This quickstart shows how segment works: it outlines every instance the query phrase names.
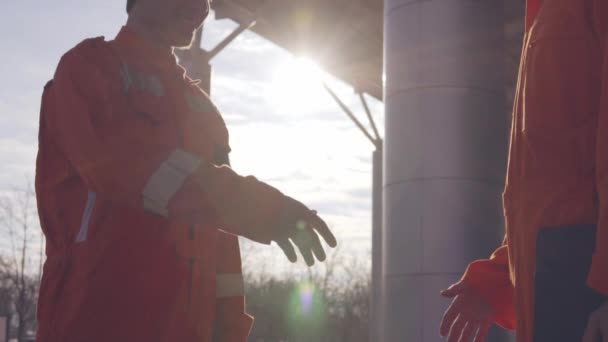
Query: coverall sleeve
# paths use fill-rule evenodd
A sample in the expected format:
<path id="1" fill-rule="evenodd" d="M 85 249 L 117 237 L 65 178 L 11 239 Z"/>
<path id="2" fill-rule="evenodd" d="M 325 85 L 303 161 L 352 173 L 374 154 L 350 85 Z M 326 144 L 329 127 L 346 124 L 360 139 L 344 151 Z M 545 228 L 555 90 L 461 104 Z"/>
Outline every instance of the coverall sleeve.
<path id="1" fill-rule="evenodd" d="M 508 254 L 508 246 L 505 239 L 502 245 L 493 253 L 489 259 L 476 260 L 469 265 L 463 277 L 462 281 L 478 293 L 489 302 L 496 314 L 495 323 L 506 329 L 515 329 L 515 310 L 513 302 L 513 286 L 511 282 L 510 277 Z"/>
<path id="2" fill-rule="evenodd" d="M 242 177 L 226 166 L 218 167 L 182 150 L 159 143 L 135 138 L 128 129 L 109 130 L 99 123 L 100 118 L 116 115 L 114 106 L 109 99 L 112 81 L 120 83 L 120 79 L 114 80 L 78 54 L 78 50 L 72 50 L 63 57 L 57 69 L 51 89 L 51 109 L 45 120 L 55 142 L 90 190 L 103 195 L 107 198 L 160 215 L 169 219 L 190 223 L 207 222 L 211 219 L 224 229 L 262 243 L 270 243 L 275 232 L 273 231 L 284 195 L 272 187 L 252 177 Z"/>
<path id="3" fill-rule="evenodd" d="M 591 267 L 588 279 L 589 286 L 605 296 L 608 296 L 608 18 L 605 17 L 608 12 L 608 6 L 604 0 L 598 0 L 594 8 L 596 27 L 602 41 L 603 50 L 602 85 L 600 103 L 598 114 L 596 150 L 596 186 L 599 202 L 599 214 L 597 230 L 596 248 Z"/>
<path id="4" fill-rule="evenodd" d="M 45 122 L 54 140 L 69 162 L 90 189 L 109 198 L 133 206 L 142 207 L 167 216 L 166 203 L 178 192 L 182 192 L 179 197 L 181 203 L 175 205 L 182 212 L 187 211 L 182 206 L 188 206 L 194 210 L 196 205 L 201 203 L 202 194 L 193 187 L 183 189 L 188 177 L 200 163 L 193 155 L 164 145 L 135 139 L 127 130 L 109 130 L 100 123 L 104 119 L 120 113 L 109 99 L 110 86 L 114 80 L 110 76 L 102 74 L 101 70 L 79 54 L 77 48 L 63 56 L 56 71 L 51 89 L 49 109 L 46 113 Z M 154 186 L 167 189 L 153 189 L 152 183 L 165 182 Z"/>

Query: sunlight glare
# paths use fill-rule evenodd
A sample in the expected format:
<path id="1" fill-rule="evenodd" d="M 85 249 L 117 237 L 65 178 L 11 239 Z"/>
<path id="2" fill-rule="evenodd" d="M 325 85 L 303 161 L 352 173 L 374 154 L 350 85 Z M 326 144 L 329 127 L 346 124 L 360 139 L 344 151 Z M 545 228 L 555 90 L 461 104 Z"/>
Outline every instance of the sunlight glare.
<path id="1" fill-rule="evenodd" d="M 313 60 L 303 57 L 293 57 L 288 59 L 277 67 L 274 74 L 273 80 L 269 88 L 266 97 L 269 102 L 280 110 L 289 113 L 303 114 L 308 112 L 321 110 L 329 104 L 330 98 L 322 86 L 322 82 L 327 79 L 327 74 L 322 71 Z"/>

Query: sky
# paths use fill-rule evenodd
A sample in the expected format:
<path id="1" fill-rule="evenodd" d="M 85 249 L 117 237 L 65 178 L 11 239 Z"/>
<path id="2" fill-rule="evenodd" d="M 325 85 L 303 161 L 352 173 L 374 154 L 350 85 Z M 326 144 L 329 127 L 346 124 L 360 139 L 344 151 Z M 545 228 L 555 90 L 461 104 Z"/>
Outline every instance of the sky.
<path id="1" fill-rule="evenodd" d="M 226 120 L 231 137 L 231 161 L 235 170 L 242 175 L 252 174 L 318 211 L 336 233 L 339 241 L 338 258 L 359 258 L 368 262 L 371 246 L 371 155 L 373 147 L 320 85 L 317 78 L 325 79 L 357 116 L 368 126 L 361 103 L 351 87 L 311 67 L 315 63 L 304 56 L 294 56 L 251 32 L 245 32 L 212 61 L 213 70 L 211 96 Z M 0 193 L 23 186 L 33 179 L 37 142 L 38 118 L 41 91 L 46 81 L 51 79 L 60 56 L 84 38 L 100 36 L 112 39 L 125 21 L 124 0 L 21 0 L 4 2 L 0 18 L 0 39 L 2 46 L 0 57 L 0 73 L 4 81 L 0 84 Z M 245 242 L 244 253 L 248 257 L 247 264 L 255 268 L 257 263 L 272 260 L 272 273 L 290 267 L 277 246 L 269 247 Z M 212 16 L 206 21 L 202 47 L 209 50 L 237 26 L 229 20 L 215 20 Z M 383 104 L 368 96 L 370 107 L 379 127 L 383 127 Z M 295 269 L 299 272 L 306 272 L 301 259 Z"/>

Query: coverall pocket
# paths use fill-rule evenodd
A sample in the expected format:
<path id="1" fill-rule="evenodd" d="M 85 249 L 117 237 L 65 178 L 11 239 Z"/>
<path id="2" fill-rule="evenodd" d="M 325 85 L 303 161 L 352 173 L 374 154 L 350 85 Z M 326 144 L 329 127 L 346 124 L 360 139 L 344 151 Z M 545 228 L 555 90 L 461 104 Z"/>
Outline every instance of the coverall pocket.
<path id="1" fill-rule="evenodd" d="M 155 145 L 175 145 L 178 139 L 177 129 L 173 120 L 171 119 L 173 110 L 165 97 L 154 96 L 132 88 L 126 95 L 127 105 L 123 107 L 118 120 L 115 124 L 116 131 L 123 136 L 127 136 L 136 143 L 150 144 Z"/>
<path id="2" fill-rule="evenodd" d="M 596 60 L 600 57 L 597 52 L 596 43 L 587 36 L 579 35 L 547 35 L 530 39 L 527 50 L 525 69 L 530 71 L 525 73 L 525 81 L 523 85 L 525 94 L 534 94 L 524 98 L 524 112 L 522 126 L 522 131 L 539 138 L 558 138 L 555 133 L 559 133 L 563 137 L 592 118 L 595 111 L 594 105 L 571 101 L 572 98 L 585 98 L 594 91 L 595 83 L 588 81 L 597 78 L 597 71 L 593 66 L 598 65 Z"/>
<path id="3" fill-rule="evenodd" d="M 584 98 L 595 91 L 595 84 L 589 81 L 597 78 L 597 67 L 601 54 L 596 40 L 585 14 L 577 4 L 569 0 L 554 0 L 550 5 L 542 6 L 535 23 L 530 32 L 530 37 L 525 48 L 526 53 L 523 68 L 522 85 L 524 89 L 524 108 L 522 130 L 538 139 L 563 139 L 568 133 L 593 116 L 595 104 L 578 103 L 569 99 Z M 554 133 L 562 133 L 560 137 Z"/>

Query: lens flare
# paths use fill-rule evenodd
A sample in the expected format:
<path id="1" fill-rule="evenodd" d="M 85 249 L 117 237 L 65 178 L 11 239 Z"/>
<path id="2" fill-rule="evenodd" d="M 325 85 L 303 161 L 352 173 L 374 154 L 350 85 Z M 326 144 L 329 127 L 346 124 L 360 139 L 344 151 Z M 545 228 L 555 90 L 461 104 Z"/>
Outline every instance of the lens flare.
<path id="1" fill-rule="evenodd" d="M 307 228 L 307 224 L 306 221 L 302 220 L 298 220 L 296 224 L 296 228 L 300 230 L 305 230 Z"/>
<path id="2" fill-rule="evenodd" d="M 289 329 L 292 336 L 308 341 L 308 340 L 315 341 L 320 339 L 324 332 L 327 322 L 326 306 L 321 292 L 311 282 L 303 282 L 294 289 L 290 300 L 288 314 Z"/>
<path id="3" fill-rule="evenodd" d="M 310 314 L 312 309 L 313 303 L 313 288 L 310 284 L 307 284 L 303 285 L 300 291 L 300 304 L 302 311 L 302 313 L 306 315 Z"/>

